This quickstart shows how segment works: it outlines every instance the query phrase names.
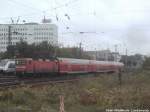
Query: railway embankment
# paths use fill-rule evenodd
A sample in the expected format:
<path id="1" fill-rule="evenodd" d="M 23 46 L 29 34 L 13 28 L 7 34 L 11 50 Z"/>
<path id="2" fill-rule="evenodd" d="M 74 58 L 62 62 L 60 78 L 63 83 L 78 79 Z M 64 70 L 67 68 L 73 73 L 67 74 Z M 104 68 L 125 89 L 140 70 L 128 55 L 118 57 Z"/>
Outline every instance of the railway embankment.
<path id="1" fill-rule="evenodd" d="M 63 83 L 59 83 L 51 84 L 37 88 L 33 88 L 27 87 L 11 89 L 11 88 L 5 91 L 1 91 L 0 94 L 0 111 L 7 112 L 58 112 L 59 110 L 59 95 L 63 95 L 64 97 L 64 107 L 66 112 L 102 112 L 106 110 L 107 109 L 150 109 L 150 75 L 150 71 L 141 71 L 139 72 L 126 74 L 126 73 L 122 74 L 122 83 L 120 86 L 118 83 L 118 78 L 117 74 L 107 75 L 108 74 L 102 75 L 101 75 L 93 80 L 91 80 L 89 76 L 89 78 L 85 78 L 79 81 L 70 83 L 70 82 Z"/>

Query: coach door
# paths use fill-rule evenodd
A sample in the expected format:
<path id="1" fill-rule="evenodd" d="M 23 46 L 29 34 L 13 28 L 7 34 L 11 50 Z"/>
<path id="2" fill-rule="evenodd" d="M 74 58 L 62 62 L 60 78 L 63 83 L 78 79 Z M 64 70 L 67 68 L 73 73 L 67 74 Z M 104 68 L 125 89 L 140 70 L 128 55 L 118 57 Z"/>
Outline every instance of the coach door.
<path id="1" fill-rule="evenodd" d="M 32 60 L 28 60 L 27 63 L 27 72 L 32 73 L 34 73 L 33 62 Z"/>
<path id="2" fill-rule="evenodd" d="M 57 71 L 58 73 L 58 65 L 59 65 L 57 60 L 53 60 L 55 61 L 51 61 L 52 65 L 52 72 L 56 73 Z"/>

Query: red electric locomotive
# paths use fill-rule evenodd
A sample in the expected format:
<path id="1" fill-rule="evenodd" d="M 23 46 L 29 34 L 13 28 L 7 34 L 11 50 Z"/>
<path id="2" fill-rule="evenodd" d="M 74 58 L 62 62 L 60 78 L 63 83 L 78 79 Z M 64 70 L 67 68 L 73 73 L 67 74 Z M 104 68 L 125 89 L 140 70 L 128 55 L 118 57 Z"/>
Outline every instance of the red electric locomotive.
<path id="1" fill-rule="evenodd" d="M 51 60 L 46 59 L 42 59 L 34 60 L 30 58 L 23 58 L 21 59 L 17 59 L 16 62 L 16 73 L 19 74 L 27 73 L 36 74 L 46 74 L 44 73 L 50 74 L 54 73 L 61 74 L 66 74 L 83 73 L 90 73 L 107 72 L 118 72 L 122 70 L 124 65 L 122 63 L 118 62 L 103 61 L 89 60 L 81 59 L 63 58 L 59 58 Z"/>
<path id="2" fill-rule="evenodd" d="M 34 60 L 31 58 L 23 58 L 21 59 L 17 59 L 16 62 L 16 73 L 31 73 L 29 74 L 35 73 L 33 74 L 40 73 L 51 73 L 58 72 L 58 66 L 57 61 L 52 60 L 54 61 L 52 61 L 47 59 L 43 60 L 43 59 Z"/>

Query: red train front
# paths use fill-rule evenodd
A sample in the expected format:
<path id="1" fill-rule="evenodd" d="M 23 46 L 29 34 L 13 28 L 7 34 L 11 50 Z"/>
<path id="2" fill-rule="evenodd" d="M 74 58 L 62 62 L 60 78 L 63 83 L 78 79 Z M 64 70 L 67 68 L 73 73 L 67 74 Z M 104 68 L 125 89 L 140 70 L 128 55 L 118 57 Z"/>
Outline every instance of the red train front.
<path id="1" fill-rule="evenodd" d="M 16 62 L 16 73 L 26 73 L 30 74 L 28 73 L 32 74 L 35 73 L 33 74 L 40 73 L 44 73 L 42 74 L 47 73 L 54 73 L 58 72 L 58 66 L 57 61 L 53 60 L 49 60 L 47 59 L 43 60 L 43 59 L 34 60 L 31 58 L 24 58 L 22 59 L 17 59 Z"/>

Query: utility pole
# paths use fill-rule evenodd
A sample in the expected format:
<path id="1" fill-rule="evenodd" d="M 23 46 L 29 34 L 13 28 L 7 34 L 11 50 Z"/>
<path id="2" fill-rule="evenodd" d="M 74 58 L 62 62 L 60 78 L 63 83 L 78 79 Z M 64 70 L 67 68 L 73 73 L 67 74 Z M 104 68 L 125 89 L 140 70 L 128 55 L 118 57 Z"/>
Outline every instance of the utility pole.
<path id="1" fill-rule="evenodd" d="M 115 52 L 117 52 L 118 46 L 116 43 L 115 48 Z"/>
<path id="2" fill-rule="evenodd" d="M 80 59 L 82 56 L 82 42 L 80 42 L 79 45 L 80 52 L 79 53 Z"/>
<path id="3" fill-rule="evenodd" d="M 8 27 L 8 46 L 11 46 L 12 44 L 12 34 L 11 30 L 12 26 L 10 24 Z M 12 17 L 11 20 L 12 24 L 15 24 L 14 20 L 13 19 Z M 18 23 L 20 19 L 20 18 L 19 16 L 16 23 L 17 25 Z"/>
<path id="4" fill-rule="evenodd" d="M 128 49 L 126 47 L 126 51 L 125 62 L 125 67 L 127 71 L 127 61 Z"/>
<path id="5" fill-rule="evenodd" d="M 116 43 L 115 48 L 115 61 L 117 61 L 117 53 L 118 45 Z"/>
<path id="6" fill-rule="evenodd" d="M 120 70 L 119 69 L 118 76 L 118 83 L 121 87 L 122 83 L 122 74 Z"/>
<path id="7" fill-rule="evenodd" d="M 97 49 L 95 47 L 95 60 L 97 60 Z"/>
<path id="8" fill-rule="evenodd" d="M 11 46 L 12 44 L 12 35 L 11 30 L 11 26 L 9 24 L 8 29 L 8 46 Z"/>

